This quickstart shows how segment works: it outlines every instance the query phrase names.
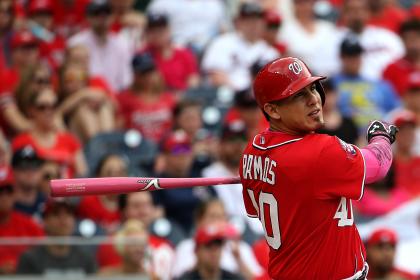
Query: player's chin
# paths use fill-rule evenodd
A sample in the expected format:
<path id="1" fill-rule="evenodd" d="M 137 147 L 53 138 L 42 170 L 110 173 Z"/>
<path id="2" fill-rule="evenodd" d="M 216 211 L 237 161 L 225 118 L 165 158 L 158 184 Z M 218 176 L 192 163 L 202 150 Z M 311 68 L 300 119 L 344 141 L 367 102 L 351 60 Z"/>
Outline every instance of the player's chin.
<path id="1" fill-rule="evenodd" d="M 325 125 L 324 119 L 321 117 L 317 117 L 313 118 L 311 117 L 308 121 L 307 125 L 310 130 L 313 131 L 317 130 L 321 128 Z"/>

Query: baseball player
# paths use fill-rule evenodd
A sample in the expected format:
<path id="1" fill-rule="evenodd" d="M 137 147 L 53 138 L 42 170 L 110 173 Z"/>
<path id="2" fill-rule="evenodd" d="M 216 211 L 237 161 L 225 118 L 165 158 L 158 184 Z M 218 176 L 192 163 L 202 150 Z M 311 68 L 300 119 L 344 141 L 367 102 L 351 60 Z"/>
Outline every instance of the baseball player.
<path id="1" fill-rule="evenodd" d="M 240 174 L 243 187 L 243 196 L 247 214 L 252 217 L 259 218 L 264 228 L 267 242 L 270 248 L 269 274 L 272 279 L 365 279 L 368 271 L 365 250 L 355 225 L 351 200 L 362 199 L 364 183 L 370 183 L 384 177 L 392 162 L 391 144 L 395 141 L 396 127 L 380 121 L 373 121 L 367 131 L 368 145 L 362 149 L 346 143 L 339 138 L 315 133 L 324 123 L 322 108 L 325 101 L 325 95 L 320 81 L 326 77 L 313 76 L 305 64 L 297 58 L 287 57 L 270 62 L 258 74 L 254 83 L 254 92 L 256 100 L 270 124 L 270 129 L 254 136 L 243 153 Z"/>

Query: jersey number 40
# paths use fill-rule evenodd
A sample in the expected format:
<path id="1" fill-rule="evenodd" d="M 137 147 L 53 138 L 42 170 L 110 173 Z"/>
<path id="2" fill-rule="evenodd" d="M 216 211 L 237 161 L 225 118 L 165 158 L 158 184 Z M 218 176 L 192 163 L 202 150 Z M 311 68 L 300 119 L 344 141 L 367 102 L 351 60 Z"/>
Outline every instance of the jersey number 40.
<path id="1" fill-rule="evenodd" d="M 281 236 L 278 215 L 278 204 L 273 194 L 269 193 L 261 192 L 259 196 L 258 204 L 253 191 L 248 189 L 248 193 L 253 205 L 257 212 L 264 229 L 265 235 L 266 240 L 270 247 L 274 249 L 278 249 L 281 245 Z M 354 222 L 352 205 L 351 200 L 344 197 L 342 197 L 339 204 L 336 212 L 333 219 L 338 219 L 338 226 L 341 227 L 348 226 L 352 226 Z"/>

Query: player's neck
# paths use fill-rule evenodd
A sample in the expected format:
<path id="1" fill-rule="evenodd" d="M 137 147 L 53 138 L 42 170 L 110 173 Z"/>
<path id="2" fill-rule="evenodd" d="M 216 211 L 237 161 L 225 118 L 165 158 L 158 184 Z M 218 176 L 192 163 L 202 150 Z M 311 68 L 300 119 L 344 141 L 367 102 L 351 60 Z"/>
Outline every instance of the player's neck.
<path id="1" fill-rule="evenodd" d="M 306 134 L 299 131 L 297 131 L 290 129 L 287 127 L 286 126 L 275 123 L 270 123 L 270 125 L 269 130 L 272 131 L 277 132 L 281 132 L 286 134 L 298 136 L 302 136 Z"/>

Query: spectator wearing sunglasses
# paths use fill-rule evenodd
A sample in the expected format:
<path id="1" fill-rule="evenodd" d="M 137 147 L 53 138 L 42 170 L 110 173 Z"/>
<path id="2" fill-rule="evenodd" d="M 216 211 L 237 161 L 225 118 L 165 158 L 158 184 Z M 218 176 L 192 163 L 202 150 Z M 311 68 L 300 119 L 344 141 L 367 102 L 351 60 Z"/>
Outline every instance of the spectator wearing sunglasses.
<path id="1" fill-rule="evenodd" d="M 56 118 L 57 96 L 51 89 L 42 89 L 44 90 L 30 92 L 28 98 L 28 105 L 26 112 L 33 122 L 32 128 L 27 132 L 21 134 L 14 138 L 12 142 L 12 149 L 16 150 L 30 144 L 42 158 L 56 162 L 61 165 L 62 175 L 65 178 L 70 178 L 74 176 L 83 176 L 87 170 L 85 159 L 81 149 L 81 145 L 77 138 L 72 134 L 57 127 L 55 119 Z"/>

